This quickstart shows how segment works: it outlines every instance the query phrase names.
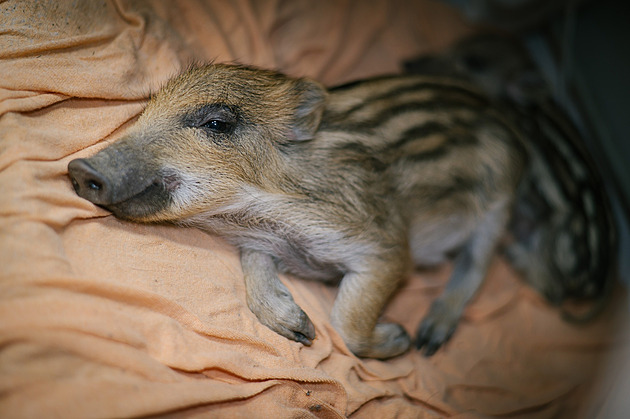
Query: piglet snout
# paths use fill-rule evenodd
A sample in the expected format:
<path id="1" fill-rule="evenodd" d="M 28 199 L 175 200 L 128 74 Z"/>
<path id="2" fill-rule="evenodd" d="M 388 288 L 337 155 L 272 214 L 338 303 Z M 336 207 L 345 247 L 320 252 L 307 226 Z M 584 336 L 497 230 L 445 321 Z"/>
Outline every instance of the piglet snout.
<path id="1" fill-rule="evenodd" d="M 91 166 L 86 159 L 75 159 L 69 163 L 68 168 L 69 175 L 73 186 L 77 194 L 83 198 L 88 200 L 98 205 L 107 205 L 113 203 L 111 191 L 112 189 L 109 180 L 102 174 Z"/>

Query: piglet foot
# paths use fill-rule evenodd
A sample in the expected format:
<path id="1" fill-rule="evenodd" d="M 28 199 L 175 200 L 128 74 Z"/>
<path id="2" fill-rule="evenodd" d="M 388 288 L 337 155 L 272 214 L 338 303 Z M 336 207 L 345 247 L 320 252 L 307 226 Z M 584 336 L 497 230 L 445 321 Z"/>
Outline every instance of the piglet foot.
<path id="1" fill-rule="evenodd" d="M 379 359 L 388 359 L 405 353 L 411 345 L 411 341 L 410 337 L 403 327 L 394 323 L 381 323 L 376 325 L 372 335 L 369 339 L 345 339 L 350 349 L 356 356 Z"/>
<path id="2" fill-rule="evenodd" d="M 289 339 L 304 344 L 302 345 L 311 346 L 316 335 L 314 326 L 308 315 L 296 305 L 296 306 L 299 311 L 296 311 L 287 318 L 279 319 L 277 323 L 272 327 L 268 326 L 277 333 Z"/>
<path id="3" fill-rule="evenodd" d="M 419 326 L 416 341 L 416 346 L 419 350 L 424 348 L 424 356 L 432 356 L 442 345 L 448 341 L 453 334 L 456 328 L 461 314 L 455 310 L 452 310 L 444 301 L 437 299 L 432 305 L 428 313 Z"/>
<path id="4" fill-rule="evenodd" d="M 314 326 L 308 316 L 295 302 L 289 291 L 281 284 L 277 289 L 268 290 L 267 295 L 262 296 L 262 298 L 248 300 L 248 304 L 251 310 L 257 317 L 261 323 L 277 333 L 291 340 L 310 346 L 316 335 Z"/>

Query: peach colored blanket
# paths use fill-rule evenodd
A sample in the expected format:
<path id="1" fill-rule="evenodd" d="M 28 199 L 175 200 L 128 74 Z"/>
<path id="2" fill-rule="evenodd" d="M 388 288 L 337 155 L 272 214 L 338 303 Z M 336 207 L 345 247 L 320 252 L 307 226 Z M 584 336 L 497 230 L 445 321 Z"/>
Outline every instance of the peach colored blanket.
<path id="1" fill-rule="evenodd" d="M 329 84 L 397 70 L 399 60 L 442 47 L 470 31 L 453 11 L 434 1 L 311 1 L 197 0 L 173 2 L 45 0 L 0 2 L 0 416 L 13 418 L 132 417 L 240 417 L 257 418 L 322 417 L 574 417 L 598 405 L 599 399 L 587 404 L 593 379 L 603 358 L 616 346 L 614 305 L 595 322 L 581 328 L 561 321 L 558 311 L 521 283 L 502 259 L 495 259 L 488 281 L 467 311 L 452 341 L 430 359 L 413 352 L 387 362 L 358 359 L 348 351 L 328 320 L 336 289 L 291 277 L 282 278 L 315 325 L 318 337 L 310 348 L 288 340 L 263 327 L 247 308 L 237 252 L 220 239 L 199 231 L 164 225 L 137 225 L 120 221 L 74 194 L 65 169 L 71 159 L 87 156 L 120 137 L 143 108 L 150 92 L 192 61 L 237 61 L 280 69 L 294 75 L 307 75 Z M 414 274 L 388 307 L 384 317 L 402 323 L 411 334 L 448 277 L 449 265 L 436 270 Z"/>

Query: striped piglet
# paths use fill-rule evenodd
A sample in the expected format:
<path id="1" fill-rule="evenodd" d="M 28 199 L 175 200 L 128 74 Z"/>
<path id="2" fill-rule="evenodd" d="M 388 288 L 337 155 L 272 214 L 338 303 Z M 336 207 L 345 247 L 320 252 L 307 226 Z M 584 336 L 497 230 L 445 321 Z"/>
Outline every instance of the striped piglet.
<path id="1" fill-rule="evenodd" d="M 356 82 L 328 90 L 313 80 L 289 77 L 278 72 L 238 65 L 215 64 L 187 69 L 154 95 L 138 120 L 122 139 L 89 158 L 71 161 L 68 173 L 78 194 L 123 219 L 139 222 L 166 221 L 204 229 L 222 236 L 239 248 L 249 307 L 262 323 L 285 337 L 309 345 L 315 337 L 315 327 L 279 279 L 278 272 L 315 280 L 341 282 L 330 319 L 350 350 L 361 357 L 390 358 L 409 349 L 412 340 L 400 325 L 378 322 L 384 306 L 414 265 L 434 265 L 454 257 L 453 272 L 444 292 L 433 302 L 417 333 L 416 344 L 431 355 L 451 336 L 465 307 L 485 278 L 488 265 L 511 220 L 514 204 L 523 183 L 529 155 L 519 127 L 479 89 L 465 81 L 416 75 L 384 77 Z M 545 257 L 535 263 L 549 263 Z"/>

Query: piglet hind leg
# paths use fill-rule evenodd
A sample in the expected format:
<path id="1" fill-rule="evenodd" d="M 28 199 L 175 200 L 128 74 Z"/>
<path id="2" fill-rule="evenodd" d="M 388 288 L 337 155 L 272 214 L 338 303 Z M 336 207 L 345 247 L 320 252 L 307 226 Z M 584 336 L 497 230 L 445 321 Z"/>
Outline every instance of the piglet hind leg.
<path id="1" fill-rule="evenodd" d="M 268 255 L 260 252 L 248 250 L 241 250 L 241 262 L 245 280 L 248 306 L 257 317 L 261 323 L 277 333 L 287 338 L 301 343 L 310 347 L 315 336 L 315 329 L 311 321 L 304 311 L 297 305 L 286 286 L 279 280 L 275 264 L 272 258 Z"/>
<path id="2" fill-rule="evenodd" d="M 373 269 L 347 273 L 342 280 L 332 313 L 332 322 L 350 350 L 357 356 L 381 359 L 387 359 L 401 354 L 407 351 L 412 344 L 409 335 L 400 325 L 393 323 L 378 323 L 381 312 L 393 293 L 397 290 L 399 282 L 405 275 L 405 271 L 400 269 L 392 270 L 382 266 Z"/>
<path id="3" fill-rule="evenodd" d="M 508 217 L 508 206 L 506 202 L 495 203 L 491 210 L 485 213 L 480 222 L 455 259 L 453 271 L 443 293 L 432 304 L 428 313 L 422 321 L 417 331 L 416 345 L 418 349 L 424 348 L 424 354 L 431 357 L 453 334 L 467 304 L 476 293 L 486 276 L 489 264 Z"/>

